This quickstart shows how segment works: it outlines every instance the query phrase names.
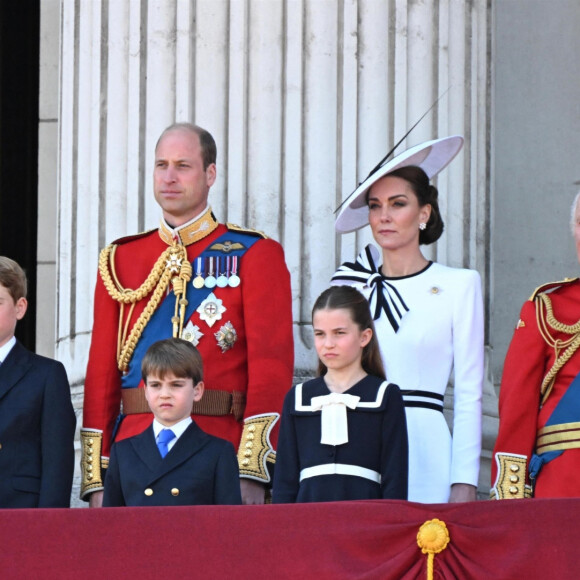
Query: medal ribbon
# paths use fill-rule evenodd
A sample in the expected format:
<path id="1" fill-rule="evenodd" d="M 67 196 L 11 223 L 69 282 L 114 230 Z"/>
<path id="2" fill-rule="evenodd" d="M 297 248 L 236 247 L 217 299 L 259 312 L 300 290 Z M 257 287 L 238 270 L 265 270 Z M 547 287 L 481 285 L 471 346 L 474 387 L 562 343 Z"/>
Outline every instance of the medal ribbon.
<path id="1" fill-rule="evenodd" d="M 402 319 L 409 310 L 398 290 L 384 278 L 377 268 L 378 250 L 373 246 L 369 244 L 359 255 L 354 263 L 348 262 L 342 264 L 330 281 L 352 284 L 361 283 L 371 288 L 369 299 L 369 304 L 374 321 L 379 319 L 383 311 L 396 334 L 398 330 Z"/>

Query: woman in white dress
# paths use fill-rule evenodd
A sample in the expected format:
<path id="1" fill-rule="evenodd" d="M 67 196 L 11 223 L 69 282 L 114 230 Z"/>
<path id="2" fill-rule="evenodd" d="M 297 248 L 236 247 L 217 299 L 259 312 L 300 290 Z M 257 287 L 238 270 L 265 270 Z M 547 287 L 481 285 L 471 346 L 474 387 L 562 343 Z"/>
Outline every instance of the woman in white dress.
<path id="1" fill-rule="evenodd" d="M 455 136 L 424 143 L 414 147 L 375 169 L 346 201 L 336 221 L 336 230 L 340 233 L 350 232 L 370 224 L 374 238 L 380 249 L 368 244 L 354 263 L 344 263 L 333 276 L 333 284 L 352 284 L 367 297 L 373 316 L 388 380 L 399 385 L 405 400 L 409 443 L 409 500 L 427 503 L 472 501 L 476 499 L 481 443 L 481 402 L 484 366 L 483 339 L 483 312 L 480 276 L 476 271 L 448 267 L 426 260 L 419 245 L 434 243 L 443 233 L 443 222 L 439 211 L 437 189 L 428 182 L 453 159 L 464 143 L 461 137 Z M 443 415 L 443 398 L 453 370 L 453 438 Z"/>

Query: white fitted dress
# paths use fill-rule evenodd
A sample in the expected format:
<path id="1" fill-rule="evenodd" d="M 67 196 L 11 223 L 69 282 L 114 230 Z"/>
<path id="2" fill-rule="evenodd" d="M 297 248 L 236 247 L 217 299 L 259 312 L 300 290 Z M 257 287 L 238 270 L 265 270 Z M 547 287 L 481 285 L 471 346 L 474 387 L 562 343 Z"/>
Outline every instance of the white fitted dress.
<path id="1" fill-rule="evenodd" d="M 358 257 L 356 263 L 344 263 L 333 276 L 332 284 L 349 284 L 358 288 L 369 300 L 388 380 L 399 385 L 405 402 L 409 447 L 409 500 L 426 503 L 443 503 L 449 500 L 450 486 L 454 483 L 464 483 L 477 486 L 481 446 L 481 403 L 484 367 L 483 332 L 483 311 L 480 275 L 474 270 L 447 267 L 433 262 L 418 274 L 397 278 L 388 278 L 381 275 L 378 250 L 370 244 Z M 454 374 L 453 407 L 453 438 L 442 413 L 443 398 L 452 370 Z"/>

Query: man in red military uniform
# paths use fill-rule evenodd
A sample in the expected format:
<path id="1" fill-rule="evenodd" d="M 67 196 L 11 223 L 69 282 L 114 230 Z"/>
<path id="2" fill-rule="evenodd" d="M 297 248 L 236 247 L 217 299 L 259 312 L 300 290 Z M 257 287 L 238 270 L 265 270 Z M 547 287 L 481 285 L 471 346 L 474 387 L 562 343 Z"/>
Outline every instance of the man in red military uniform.
<path id="1" fill-rule="evenodd" d="M 150 425 L 152 417 L 144 397 L 140 370 L 141 360 L 150 343 L 175 335 L 191 341 L 200 350 L 204 363 L 205 394 L 192 413 L 201 430 L 231 441 L 238 450 L 243 501 L 247 503 L 263 503 L 264 486 L 270 482 L 275 453 L 279 415 L 285 394 L 291 386 L 293 373 L 293 346 L 290 279 L 281 246 L 258 232 L 217 222 L 208 204 L 208 193 L 216 178 L 216 146 L 210 133 L 191 124 L 175 124 L 165 130 L 157 143 L 154 173 L 154 193 L 164 215 L 159 229 L 118 240 L 101 252 L 95 293 L 94 322 L 86 379 L 81 441 L 82 453 L 81 498 L 89 498 L 90 506 L 100 506 L 106 467 L 112 442 L 140 433 Z"/>
<path id="2" fill-rule="evenodd" d="M 580 280 L 576 278 L 541 286 L 523 306 L 505 362 L 499 401 L 499 431 L 493 454 L 491 497 L 495 499 L 534 497 L 580 497 Z M 573 205 L 572 225 L 579 261 L 580 257 L 580 212 L 578 206 L 579 193 Z"/>

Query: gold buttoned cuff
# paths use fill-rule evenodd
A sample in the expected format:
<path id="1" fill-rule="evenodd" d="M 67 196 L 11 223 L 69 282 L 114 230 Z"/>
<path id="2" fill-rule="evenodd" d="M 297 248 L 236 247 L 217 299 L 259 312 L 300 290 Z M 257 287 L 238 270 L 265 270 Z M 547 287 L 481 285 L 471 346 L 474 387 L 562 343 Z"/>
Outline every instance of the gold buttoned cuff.
<path id="1" fill-rule="evenodd" d="M 99 491 L 104 489 L 104 484 L 102 476 L 102 469 L 105 469 L 107 465 L 101 465 L 102 435 L 102 431 L 87 429 L 81 429 L 80 433 L 81 453 L 81 483 L 80 498 L 85 500 L 87 495 L 95 491 Z M 104 462 L 108 465 L 108 459 Z"/>
<path id="2" fill-rule="evenodd" d="M 498 470 L 496 481 L 490 492 L 490 499 L 519 499 L 532 497 L 532 490 L 531 486 L 526 484 L 527 460 L 527 456 L 507 453 L 496 453 L 496 459 Z"/>
<path id="3" fill-rule="evenodd" d="M 275 452 L 270 442 L 270 434 L 274 425 L 279 418 L 279 413 L 252 416 L 245 420 L 238 453 L 238 460 L 240 472 L 240 476 L 256 480 L 261 482 L 268 483 L 271 479 L 267 464 L 275 462 Z"/>

